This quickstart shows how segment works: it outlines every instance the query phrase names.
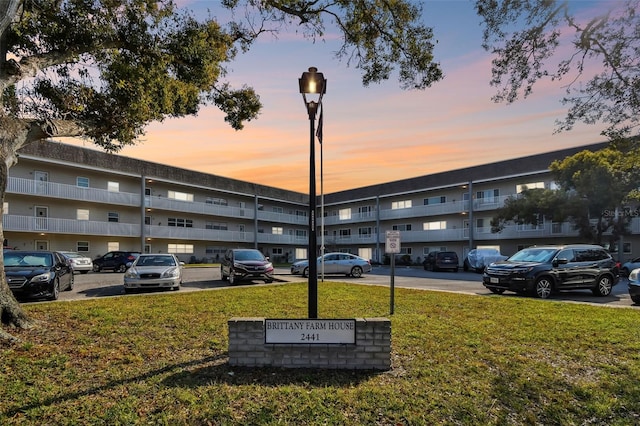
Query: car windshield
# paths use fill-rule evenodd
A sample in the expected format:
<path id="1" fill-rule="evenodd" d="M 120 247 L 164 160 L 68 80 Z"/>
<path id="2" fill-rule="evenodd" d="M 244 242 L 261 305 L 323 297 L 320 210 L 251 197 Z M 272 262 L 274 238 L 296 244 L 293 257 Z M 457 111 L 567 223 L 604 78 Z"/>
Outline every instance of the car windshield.
<path id="1" fill-rule="evenodd" d="M 235 260 L 242 261 L 252 261 L 250 260 L 259 261 L 264 261 L 264 256 L 258 251 L 248 250 L 246 251 L 239 251 L 235 252 Z"/>
<path id="2" fill-rule="evenodd" d="M 529 249 L 524 249 L 518 252 L 509 258 L 510 261 L 527 262 L 549 262 L 553 257 L 557 251 L 557 249 L 549 248 L 531 248 Z"/>
<path id="3" fill-rule="evenodd" d="M 51 267 L 53 263 L 52 255 L 48 253 L 29 253 L 9 252 L 11 253 L 4 252 L 4 264 L 9 267 L 14 266 L 44 267 Z"/>
<path id="4" fill-rule="evenodd" d="M 67 252 L 62 253 L 67 257 L 71 258 L 75 258 L 84 257 L 77 253 Z"/>
<path id="5" fill-rule="evenodd" d="M 176 264 L 174 258 L 171 256 L 142 256 L 137 259 L 136 266 L 175 266 Z"/>

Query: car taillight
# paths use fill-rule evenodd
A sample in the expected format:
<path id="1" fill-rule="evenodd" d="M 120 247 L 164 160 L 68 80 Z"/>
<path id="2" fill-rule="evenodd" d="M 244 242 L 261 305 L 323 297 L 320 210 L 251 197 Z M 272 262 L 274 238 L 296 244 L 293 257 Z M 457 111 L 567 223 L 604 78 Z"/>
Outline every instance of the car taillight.
<path id="1" fill-rule="evenodd" d="M 135 260 L 135 256 L 130 255 L 127 257 L 127 261 L 128 260 L 132 261 Z"/>

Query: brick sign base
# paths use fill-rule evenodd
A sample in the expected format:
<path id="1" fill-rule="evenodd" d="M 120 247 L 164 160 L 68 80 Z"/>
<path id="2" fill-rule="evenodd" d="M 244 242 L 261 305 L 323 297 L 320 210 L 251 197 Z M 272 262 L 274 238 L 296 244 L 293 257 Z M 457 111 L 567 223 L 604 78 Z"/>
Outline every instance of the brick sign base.
<path id="1" fill-rule="evenodd" d="M 391 348 L 391 324 L 388 318 L 356 318 L 355 344 L 333 344 L 281 343 L 275 344 L 265 343 L 265 318 L 235 318 L 228 320 L 229 336 L 229 364 L 233 366 L 256 367 L 309 368 L 340 369 L 377 370 L 389 370 L 391 366 L 390 354 Z"/>

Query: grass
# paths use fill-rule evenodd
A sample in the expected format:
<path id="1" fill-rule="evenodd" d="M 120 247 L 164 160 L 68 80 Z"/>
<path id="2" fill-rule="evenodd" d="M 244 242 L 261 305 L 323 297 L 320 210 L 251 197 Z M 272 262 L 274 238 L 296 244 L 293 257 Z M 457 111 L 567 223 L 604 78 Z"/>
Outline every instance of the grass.
<path id="1" fill-rule="evenodd" d="M 234 288 L 202 292 L 166 293 L 69 302 L 24 305 L 27 312 L 42 323 L 37 330 L 13 331 L 24 343 L 0 349 L 0 425 L 208 425 L 361 425 L 431 425 L 436 424 L 481 425 L 627 425 L 640 423 L 640 311 L 504 296 L 474 296 L 396 288 L 394 315 L 389 316 L 389 288 L 325 282 L 319 288 L 320 318 L 389 317 L 392 322 L 392 370 L 384 372 L 231 368 L 227 363 L 227 320 L 235 316 L 305 318 L 307 313 L 306 283 Z"/>

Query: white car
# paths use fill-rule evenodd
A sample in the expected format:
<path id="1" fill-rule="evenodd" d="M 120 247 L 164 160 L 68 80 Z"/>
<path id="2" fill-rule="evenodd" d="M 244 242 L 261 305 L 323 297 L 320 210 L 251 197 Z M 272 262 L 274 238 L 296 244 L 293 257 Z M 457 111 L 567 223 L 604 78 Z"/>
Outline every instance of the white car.
<path id="1" fill-rule="evenodd" d="M 66 251 L 62 251 L 58 253 L 62 254 L 73 271 L 74 273 L 78 272 L 82 274 L 85 274 L 93 270 L 93 264 L 92 259 L 81 254 L 76 252 Z"/>
<path id="2" fill-rule="evenodd" d="M 362 274 L 370 272 L 372 268 L 370 261 L 361 257 L 347 253 L 328 253 L 324 255 L 324 274 L 328 275 L 343 274 L 348 276 L 350 275 L 357 278 L 362 276 Z M 302 260 L 292 264 L 291 269 L 291 274 L 300 274 L 304 277 L 308 276 L 309 265 L 307 260 Z M 317 257 L 318 274 L 322 274 L 322 257 Z"/>
<path id="3" fill-rule="evenodd" d="M 145 289 L 164 289 L 179 290 L 183 280 L 183 268 L 184 262 L 180 262 L 178 258 L 172 254 L 141 254 L 137 259 L 130 264 L 124 275 L 124 291 L 127 293 Z"/>

